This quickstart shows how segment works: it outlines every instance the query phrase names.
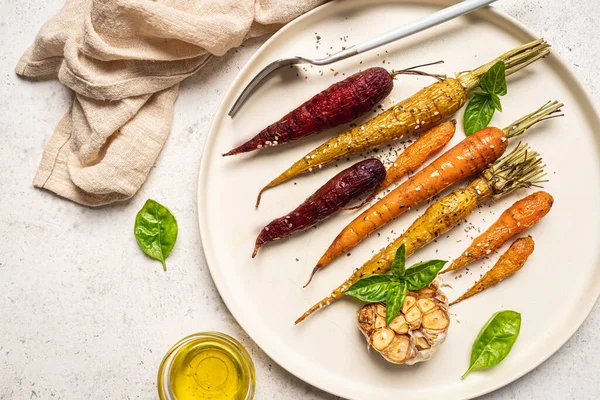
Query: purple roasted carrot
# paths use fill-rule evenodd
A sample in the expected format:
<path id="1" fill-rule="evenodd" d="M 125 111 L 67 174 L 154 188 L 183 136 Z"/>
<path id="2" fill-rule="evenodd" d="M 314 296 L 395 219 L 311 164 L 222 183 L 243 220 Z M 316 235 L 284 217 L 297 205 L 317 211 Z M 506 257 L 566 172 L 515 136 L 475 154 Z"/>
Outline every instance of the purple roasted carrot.
<path id="1" fill-rule="evenodd" d="M 252 257 L 256 255 L 260 247 L 267 242 L 286 238 L 295 232 L 304 230 L 329 217 L 344 207 L 351 201 L 365 194 L 369 194 L 381 184 L 386 174 L 385 166 L 377 159 L 371 158 L 355 164 L 337 174 L 295 209 L 283 217 L 275 219 L 262 229 L 257 239 Z"/>
<path id="2" fill-rule="evenodd" d="M 374 67 L 355 74 L 339 82 L 332 85 L 260 132 L 250 140 L 223 155 L 228 156 L 247 152 L 262 148 L 274 146 L 296 140 L 324 130 L 350 122 L 369 111 L 389 94 L 393 88 L 393 78 L 399 74 L 412 74 L 434 76 L 414 69 L 431 63 L 399 71 L 390 72 L 380 67 Z"/>

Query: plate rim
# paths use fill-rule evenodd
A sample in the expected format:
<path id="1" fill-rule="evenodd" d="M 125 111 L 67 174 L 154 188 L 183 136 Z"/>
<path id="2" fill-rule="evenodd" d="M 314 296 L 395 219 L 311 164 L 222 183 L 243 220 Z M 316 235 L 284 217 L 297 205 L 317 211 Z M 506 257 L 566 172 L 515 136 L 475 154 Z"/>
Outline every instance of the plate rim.
<path id="1" fill-rule="evenodd" d="M 196 190 L 196 209 L 202 246 L 207 266 L 214 284 L 223 302 L 238 324 L 256 345 L 272 360 L 289 373 L 307 383 L 327 393 L 348 398 L 353 394 L 342 390 L 333 390 L 325 385 L 311 374 L 295 372 L 286 362 L 282 362 L 280 357 L 275 356 L 262 341 L 256 339 L 257 335 L 252 327 L 248 328 L 243 311 L 231 305 L 224 293 L 229 292 L 224 281 L 214 278 L 219 275 L 213 271 L 217 258 L 208 244 L 209 240 L 209 228 L 199 212 L 207 206 L 200 189 L 205 186 L 208 173 L 208 161 L 207 153 L 215 137 L 216 121 L 221 118 L 228 117 L 227 113 L 230 107 L 224 106 L 233 104 L 233 95 L 241 91 L 241 84 L 248 70 L 272 42 L 276 40 L 289 29 L 327 8 L 339 6 L 341 2 L 334 0 L 319 6 L 296 18 L 278 30 L 262 44 L 239 71 L 225 93 L 212 120 L 202 152 Z M 579 313 L 580 317 L 560 340 L 537 360 L 525 368 L 486 388 L 471 394 L 467 397 L 455 397 L 459 399 L 467 399 L 484 395 L 504 387 L 531 372 L 553 355 L 563 346 L 567 343 L 587 318 L 600 297 L 600 281 L 594 287 L 595 292 L 584 305 L 583 312 Z M 600 124 L 600 109 L 583 84 L 579 76 L 572 66 L 554 50 L 550 56 L 569 76 L 576 86 L 574 90 L 583 95 L 583 99 L 589 106 L 596 120 Z M 492 19 L 502 22 L 516 28 L 533 40 L 541 36 L 521 22 L 492 5 L 488 5 L 479 11 L 489 13 Z M 426 0 L 427 4 L 443 7 L 455 4 L 455 0 Z M 378 0 L 383 3 L 414 3 L 414 0 Z"/>

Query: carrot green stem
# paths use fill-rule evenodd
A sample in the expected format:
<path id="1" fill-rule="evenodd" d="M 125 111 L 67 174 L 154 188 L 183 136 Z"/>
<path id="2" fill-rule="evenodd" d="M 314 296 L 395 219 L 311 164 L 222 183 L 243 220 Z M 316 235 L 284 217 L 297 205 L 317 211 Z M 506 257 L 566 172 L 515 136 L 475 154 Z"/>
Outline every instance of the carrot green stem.
<path id="1" fill-rule="evenodd" d="M 543 171 L 545 165 L 542 164 L 542 160 L 537 152 L 530 149 L 528 145 L 519 143 L 513 151 L 482 172 L 482 175 L 490 185 L 493 194 L 492 198 L 495 200 L 512 192 L 520 188 L 535 186 L 542 182 L 542 178 L 546 175 Z"/>
<path id="2" fill-rule="evenodd" d="M 482 76 L 495 64 L 499 61 L 504 61 L 506 69 L 506 76 L 510 75 L 524 68 L 535 61 L 548 55 L 550 51 L 549 49 L 550 45 L 543 39 L 538 39 L 509 51 L 497 58 L 473 70 L 461 72 L 456 74 L 456 78 L 461 82 L 467 92 L 471 91 L 478 87 Z"/>
<path id="3" fill-rule="evenodd" d="M 438 61 L 419 65 L 408 68 L 400 70 L 392 70 L 390 74 L 394 79 L 398 75 L 404 74 L 405 75 L 417 75 L 433 77 L 439 80 L 442 80 L 446 78 L 446 75 L 435 74 L 427 73 L 423 71 L 416 70 L 416 68 L 420 68 L 422 67 L 440 64 L 444 63 L 443 59 Z"/>
<path id="4" fill-rule="evenodd" d="M 530 127 L 560 111 L 560 108 L 565 105 L 556 101 L 550 101 L 537 110 L 525 116 L 514 122 L 504 129 L 503 130 L 507 138 L 518 136 L 526 132 Z"/>

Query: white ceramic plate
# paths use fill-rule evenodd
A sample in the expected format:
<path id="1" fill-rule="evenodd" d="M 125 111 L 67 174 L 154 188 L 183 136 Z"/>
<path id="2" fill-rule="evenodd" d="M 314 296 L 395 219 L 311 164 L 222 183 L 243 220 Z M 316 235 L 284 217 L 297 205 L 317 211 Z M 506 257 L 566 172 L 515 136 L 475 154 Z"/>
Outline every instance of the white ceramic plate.
<path id="1" fill-rule="evenodd" d="M 204 151 L 198 186 L 198 213 L 204 249 L 214 281 L 226 305 L 243 328 L 272 359 L 302 380 L 341 397 L 359 399 L 393 399 L 470 398 L 494 390 L 527 373 L 555 352 L 580 326 L 600 293 L 599 243 L 600 229 L 600 170 L 598 130 L 600 120 L 586 93 L 565 63 L 555 54 L 509 78 L 509 94 L 502 98 L 504 112 L 495 115 L 493 125 L 502 127 L 554 98 L 565 103 L 565 117 L 538 125 L 523 138 L 544 156 L 550 180 L 544 187 L 556 198 L 552 212 L 528 233 L 535 237 L 536 249 L 524 269 L 510 279 L 453 308 L 448 339 L 431 361 L 410 367 L 387 364 L 375 351 L 370 352 L 356 326 L 357 301 L 344 299 L 315 314 L 297 327 L 294 320 L 343 280 L 425 210 L 425 205 L 404 215 L 360 245 L 318 275 L 308 289 L 301 289 L 312 268 L 337 233 L 357 214 L 343 211 L 317 228 L 262 248 L 255 260 L 250 258 L 255 239 L 263 225 L 291 210 L 329 178 L 359 157 L 282 185 L 265 193 L 260 209 L 255 210 L 254 203 L 258 190 L 299 158 L 345 126 L 283 147 L 223 159 L 222 155 L 321 90 L 355 71 L 376 65 L 397 69 L 440 59 L 447 63 L 428 70 L 450 73 L 473 68 L 518 45 L 536 39 L 536 34 L 493 8 L 481 10 L 396 43 L 334 65 L 337 76 L 328 68 L 287 69 L 260 88 L 233 120 L 226 113 L 246 83 L 269 61 L 293 55 L 323 56 L 449 5 L 448 1 L 420 2 L 381 0 L 372 1 L 349 0 L 327 4 L 292 22 L 267 41 L 241 72 L 226 95 L 216 115 Z M 521 334 L 510 355 L 499 365 L 486 371 L 473 373 L 463 382 L 460 377 L 467 367 L 472 343 L 482 325 L 496 310 L 515 309 L 523 315 Z M 411 257 L 409 263 L 435 258 L 450 259 L 460 254 L 470 241 L 463 225 Z M 450 279 L 446 292 L 451 301 L 477 280 L 499 256 L 494 253 L 490 259 L 475 264 L 458 280 Z M 528 191 L 520 191 L 474 213 L 468 222 L 485 230 L 498 214 Z M 433 81 L 428 78 L 400 77 L 384 106 L 408 96 Z M 460 127 L 451 143 L 459 142 L 464 136 Z M 462 109 L 457 116 L 462 127 Z M 383 146 L 378 156 L 387 154 Z"/>

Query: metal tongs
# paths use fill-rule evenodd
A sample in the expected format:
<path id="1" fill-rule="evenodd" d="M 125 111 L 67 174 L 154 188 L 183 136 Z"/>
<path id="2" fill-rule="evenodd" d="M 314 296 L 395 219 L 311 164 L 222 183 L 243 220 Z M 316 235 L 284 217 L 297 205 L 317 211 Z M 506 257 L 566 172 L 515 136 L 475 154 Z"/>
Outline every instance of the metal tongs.
<path id="1" fill-rule="evenodd" d="M 286 66 L 300 64 L 310 64 L 320 66 L 330 64 L 376 48 L 389 43 L 411 35 L 473 11 L 479 8 L 497 1 L 498 0 L 466 0 L 459 3 L 436 12 L 426 17 L 417 20 L 354 46 L 348 48 L 325 58 L 317 59 L 311 59 L 300 56 L 277 60 L 267 65 L 252 79 L 239 96 L 228 114 L 233 117 L 253 92 L 262 82 L 266 77 L 279 68 Z"/>

